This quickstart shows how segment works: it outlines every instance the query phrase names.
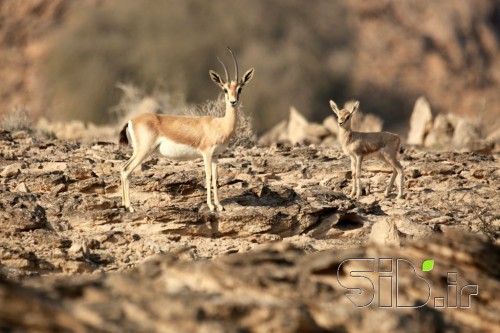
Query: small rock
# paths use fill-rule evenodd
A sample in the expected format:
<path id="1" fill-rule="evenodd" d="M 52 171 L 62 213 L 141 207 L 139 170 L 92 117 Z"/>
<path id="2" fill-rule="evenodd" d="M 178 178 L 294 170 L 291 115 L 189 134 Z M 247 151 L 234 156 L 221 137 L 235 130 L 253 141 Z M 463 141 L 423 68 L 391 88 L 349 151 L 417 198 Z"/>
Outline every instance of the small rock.
<path id="1" fill-rule="evenodd" d="M 242 173 L 235 176 L 236 181 L 237 180 L 239 180 L 249 183 L 253 182 L 252 181 L 252 175 L 246 173 Z"/>
<path id="2" fill-rule="evenodd" d="M 54 194 L 58 194 L 67 190 L 67 185 L 62 183 L 57 185 L 52 189 L 51 193 Z"/>
<path id="3" fill-rule="evenodd" d="M 371 206 L 377 203 L 377 199 L 373 196 L 365 196 L 358 200 L 358 201 L 363 204 Z"/>
<path id="4" fill-rule="evenodd" d="M 384 219 L 377 222 L 373 225 L 370 236 L 370 242 L 378 245 L 385 246 L 389 245 L 390 246 L 394 246 L 399 247 L 401 242 L 400 238 L 395 222 L 392 218 L 387 218 L 389 219 Z"/>
<path id="5" fill-rule="evenodd" d="M 23 182 L 19 183 L 15 189 L 16 192 L 28 193 L 29 191 L 25 183 Z"/>
<path id="6" fill-rule="evenodd" d="M 403 216 L 399 215 L 398 216 L 394 216 L 394 220 L 396 224 L 398 230 L 410 236 L 414 239 L 420 239 L 425 238 L 430 236 L 434 233 L 432 229 L 429 225 L 425 225 L 409 220 Z"/>
<path id="7" fill-rule="evenodd" d="M 482 169 L 476 169 L 472 171 L 472 175 L 474 178 L 481 179 L 485 178 L 486 173 L 487 174 L 486 170 Z"/>
<path id="8" fill-rule="evenodd" d="M 88 258 L 90 254 L 90 251 L 88 246 L 85 241 L 74 241 L 70 248 L 68 250 L 68 255 L 75 257 L 79 257 L 81 256 L 85 258 Z"/>
<path id="9" fill-rule="evenodd" d="M 309 232 L 308 235 L 309 236 L 316 239 L 324 239 L 329 230 L 333 227 L 332 226 L 338 223 L 340 219 L 340 214 L 336 213 L 332 214 L 321 218 L 319 225 Z"/>
<path id="10" fill-rule="evenodd" d="M 21 163 L 14 163 L 5 167 L 0 174 L 3 178 L 9 178 L 15 176 L 21 172 L 19 171 L 23 168 L 23 164 Z"/>

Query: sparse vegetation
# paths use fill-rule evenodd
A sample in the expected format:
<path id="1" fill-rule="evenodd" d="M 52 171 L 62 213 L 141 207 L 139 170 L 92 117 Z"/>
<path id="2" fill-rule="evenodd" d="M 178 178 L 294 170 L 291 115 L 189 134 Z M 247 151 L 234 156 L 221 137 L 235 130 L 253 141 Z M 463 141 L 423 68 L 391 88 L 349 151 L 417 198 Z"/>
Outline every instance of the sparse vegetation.
<path id="1" fill-rule="evenodd" d="M 478 229 L 492 241 L 496 241 L 500 236 L 500 229 L 498 226 L 498 221 L 500 220 L 500 216 L 490 204 L 483 204 L 481 205 L 475 202 L 473 202 L 466 205 L 470 210 L 473 214 L 475 218 L 478 223 Z"/>
<path id="2" fill-rule="evenodd" d="M 116 87 L 122 92 L 122 94 L 117 104 L 109 109 L 110 112 L 115 121 L 120 124 L 137 114 L 147 112 L 170 114 L 182 114 L 185 107 L 185 102 L 181 96 L 173 96 L 160 86 L 155 87 L 152 93 L 148 94 L 142 89 L 131 83 L 118 83 Z"/>
<path id="3" fill-rule="evenodd" d="M 10 112 L 3 116 L 0 120 L 0 129 L 10 131 L 20 131 L 18 130 L 32 131 L 33 123 L 28 111 L 25 107 L 14 107 Z"/>
<path id="4" fill-rule="evenodd" d="M 230 146 L 240 146 L 248 148 L 254 146 L 256 142 L 256 136 L 253 125 L 253 118 L 249 115 L 245 114 L 243 105 L 240 105 L 238 111 L 237 125 L 235 133 L 230 142 Z M 208 100 L 204 103 L 196 106 L 187 108 L 185 113 L 196 115 L 205 115 L 217 117 L 222 117 L 225 113 L 225 103 L 223 95 L 219 95 L 218 99 L 214 100 Z"/>

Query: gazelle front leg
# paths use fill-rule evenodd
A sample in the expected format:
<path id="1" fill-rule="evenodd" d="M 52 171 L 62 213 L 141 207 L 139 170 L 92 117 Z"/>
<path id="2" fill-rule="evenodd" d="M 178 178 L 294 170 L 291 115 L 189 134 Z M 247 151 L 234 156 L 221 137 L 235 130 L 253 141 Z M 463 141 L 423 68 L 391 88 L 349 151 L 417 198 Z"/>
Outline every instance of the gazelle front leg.
<path id="1" fill-rule="evenodd" d="M 203 155 L 204 163 L 205 167 L 206 181 L 207 201 L 207 205 L 212 213 L 215 209 L 215 208 L 211 201 L 211 186 L 212 166 L 212 152 L 208 153 L 204 152 Z"/>
<path id="2" fill-rule="evenodd" d="M 352 182 L 352 189 L 349 196 L 352 197 L 355 195 L 356 191 L 356 160 L 354 156 L 350 155 L 351 163 Z"/>
<path id="3" fill-rule="evenodd" d="M 362 190 L 361 187 L 361 179 L 360 181 L 361 175 L 361 165 L 363 160 L 363 156 L 356 156 L 356 177 L 357 181 L 356 188 L 356 198 L 359 199 L 361 195 Z"/>
<path id="4" fill-rule="evenodd" d="M 218 211 L 222 211 L 225 209 L 224 208 L 220 203 L 218 196 L 218 188 L 217 190 L 218 182 L 218 157 L 213 157 L 212 164 L 212 184 L 214 195 L 214 201 L 216 208 L 217 206 Z"/>

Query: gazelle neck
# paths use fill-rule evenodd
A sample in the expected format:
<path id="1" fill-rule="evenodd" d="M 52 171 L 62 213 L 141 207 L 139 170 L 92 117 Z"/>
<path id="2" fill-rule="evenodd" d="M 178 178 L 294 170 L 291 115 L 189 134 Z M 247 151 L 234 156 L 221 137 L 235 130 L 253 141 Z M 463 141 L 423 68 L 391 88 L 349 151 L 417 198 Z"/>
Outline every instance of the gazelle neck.
<path id="1" fill-rule="evenodd" d="M 225 111 L 224 120 L 228 125 L 234 129 L 236 127 L 237 123 L 237 119 L 238 105 L 234 106 L 233 107 L 231 103 L 227 101 L 225 102 L 226 106 Z"/>
<path id="2" fill-rule="evenodd" d="M 349 141 L 351 137 L 352 133 L 350 123 L 348 123 L 343 127 L 339 125 L 339 141 L 340 141 L 342 145 L 346 145 Z"/>

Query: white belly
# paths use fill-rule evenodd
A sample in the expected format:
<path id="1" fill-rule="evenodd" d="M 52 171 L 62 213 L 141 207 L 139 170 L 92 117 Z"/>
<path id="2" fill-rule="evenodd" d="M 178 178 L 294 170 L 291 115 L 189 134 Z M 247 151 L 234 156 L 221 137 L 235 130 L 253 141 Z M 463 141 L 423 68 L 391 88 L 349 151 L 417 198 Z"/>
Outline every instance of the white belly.
<path id="1" fill-rule="evenodd" d="M 189 160 L 196 159 L 201 157 L 201 153 L 194 148 L 187 145 L 181 144 L 176 143 L 168 139 L 162 138 L 159 143 L 158 150 L 162 155 L 168 158 L 175 160 Z"/>

